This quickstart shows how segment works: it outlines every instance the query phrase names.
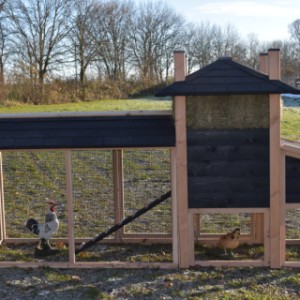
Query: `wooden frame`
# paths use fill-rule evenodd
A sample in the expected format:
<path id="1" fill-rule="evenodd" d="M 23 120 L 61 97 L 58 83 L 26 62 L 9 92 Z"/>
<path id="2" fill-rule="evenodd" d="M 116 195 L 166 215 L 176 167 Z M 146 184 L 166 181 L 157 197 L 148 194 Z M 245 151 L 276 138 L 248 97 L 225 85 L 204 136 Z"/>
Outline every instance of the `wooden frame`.
<path id="1" fill-rule="evenodd" d="M 2 243 L 6 238 L 6 232 L 5 215 L 5 210 L 4 197 L 3 182 L 3 178 L 2 159 L 2 154 L 0 151 L 0 246 Z"/>
<path id="2" fill-rule="evenodd" d="M 40 263 L 34 262 L 0 262 L 0 267 L 9 267 L 13 266 L 24 267 L 35 267 L 46 266 L 64 268 L 76 267 L 77 268 L 92 268 L 97 267 L 108 268 L 112 267 L 121 268 L 171 268 L 178 267 L 178 263 L 171 262 L 161 263 L 157 263 L 121 262 L 117 261 L 107 262 L 88 262 L 76 261 L 75 252 L 75 243 L 86 242 L 88 238 L 75 239 L 74 232 L 74 216 L 72 178 L 72 150 L 68 149 L 65 150 L 57 149 L 64 154 L 65 158 L 66 181 L 67 207 L 68 238 L 52 238 L 53 242 L 58 241 L 63 242 L 68 244 L 68 253 L 69 259 L 65 262 L 50 262 L 44 261 Z M 114 187 L 115 205 L 119 208 L 115 216 L 117 221 L 123 218 L 122 212 L 123 202 L 123 184 L 119 181 L 123 181 L 122 158 L 122 149 L 113 149 L 112 151 L 113 167 L 114 165 L 113 176 L 116 184 Z M 169 234 L 144 234 L 126 234 L 109 239 L 102 243 L 117 243 L 121 240 L 125 243 L 131 243 L 142 242 L 146 238 L 154 242 L 161 243 L 172 243 L 172 236 Z M 37 243 L 39 238 L 9 238 L 3 237 L 3 241 L 7 243 Z M 5 213 L 3 209 L 4 203 L 3 198 L 0 199 L 1 235 L 5 227 L 5 223 L 3 226 L 3 218 L 5 217 Z M 176 261 L 177 255 L 173 256 L 173 261 Z M 149 148 L 152 149 L 159 149 L 159 147 Z M 165 149 L 169 149 L 173 152 L 172 148 L 162 148 Z M 35 151 L 48 151 L 46 150 L 32 150 Z M 31 150 L 20 150 L 23 151 L 33 151 Z M 95 149 L 100 151 L 105 149 Z M 175 180 L 171 176 L 171 181 Z"/>
<path id="3" fill-rule="evenodd" d="M 280 131 L 281 109 L 280 94 L 269 94 L 270 120 L 270 217 L 270 247 L 272 250 L 270 254 L 270 266 L 273 268 L 280 268 L 284 262 L 285 258 L 285 231 L 284 208 L 284 198 L 282 181 L 283 163 L 282 154 L 280 148 Z M 280 53 L 279 49 L 270 49 L 268 52 L 268 72 L 270 80 L 280 80 Z"/>
<path id="4" fill-rule="evenodd" d="M 120 150 L 113 150 L 113 172 L 114 190 L 115 212 L 115 222 L 118 223 L 124 218 L 124 201 L 123 180 L 123 150 L 119 149 Z M 119 229 L 115 234 L 115 239 L 120 242 L 122 239 L 124 235 L 124 228 Z"/>
<path id="5" fill-rule="evenodd" d="M 141 234 L 126 234 L 122 231 L 118 232 L 113 239 L 106 241 L 112 243 L 124 242 L 133 243 L 148 238 L 152 239 L 157 242 L 166 243 L 172 242 L 172 249 L 173 261 L 166 263 L 139 263 L 117 262 L 77 262 L 75 255 L 75 242 L 83 242 L 88 239 L 74 239 L 74 220 L 72 182 L 72 149 L 48 149 L 63 151 L 65 156 L 67 203 L 68 239 L 52 239 L 56 241 L 63 241 L 69 244 L 69 259 L 65 262 L 0 262 L 0 267 L 33 267 L 48 266 L 62 268 L 74 267 L 79 268 L 162 268 L 186 268 L 193 265 L 222 267 L 227 266 L 269 266 L 273 268 L 279 268 L 283 266 L 292 267 L 300 267 L 300 262 L 285 262 L 286 241 L 285 226 L 285 210 L 300 208 L 300 203 L 290 204 L 285 204 L 285 160 L 287 156 L 300 159 L 300 144 L 294 143 L 280 139 L 281 102 L 279 94 L 269 94 L 270 124 L 269 130 L 270 164 L 270 208 L 240 208 L 188 209 L 187 151 L 186 114 L 186 96 L 175 96 L 173 100 L 173 113 L 175 124 L 176 146 L 163 149 L 170 149 L 171 161 L 172 215 L 172 234 L 151 234 L 147 235 Z M 253 242 L 264 242 L 264 258 L 260 260 L 234 260 L 230 261 L 220 260 L 211 260 L 203 261 L 195 260 L 194 241 L 195 235 L 194 230 L 194 223 L 199 224 L 199 214 L 205 214 L 224 213 L 228 214 L 245 213 L 253 214 L 251 221 L 251 234 L 247 237 Z M 90 150 L 113 150 L 113 170 L 115 209 L 115 219 L 117 223 L 123 218 L 124 210 L 124 201 L 122 149 L 118 148 L 88 149 Z M 2 115 L 1 118 L 73 117 L 78 116 L 113 116 L 172 115 L 171 111 L 130 111 L 126 112 L 106 112 L 29 114 Z M 280 79 L 280 53 L 278 49 L 272 49 L 260 56 L 260 71 L 268 75 L 271 80 Z M 6 237 L 5 210 L 2 171 L 2 161 L 0 156 L 0 244 L 5 241 L 10 242 L 36 242 L 38 239 L 14 239 Z M 174 55 L 175 63 L 175 81 L 184 81 L 186 74 L 186 59 L 183 51 L 176 51 Z M 263 231 L 258 229 L 258 224 L 263 225 Z M 156 149 L 160 147 L 151 147 L 142 149 Z"/>
<path id="6" fill-rule="evenodd" d="M 300 144 L 298 143 L 287 141 L 282 139 L 281 142 L 281 148 L 283 160 L 282 184 L 283 191 L 282 191 L 285 195 L 285 176 L 286 176 L 285 172 L 286 168 L 285 167 L 285 163 L 286 157 L 290 157 L 298 159 L 300 159 Z M 300 268 L 300 261 L 287 261 L 285 260 L 283 264 L 284 267 Z M 285 203 L 285 211 L 291 209 L 300 209 L 300 203 Z M 285 245 L 288 244 L 300 244 L 300 240 L 290 240 L 286 239 L 285 241 Z"/>
<path id="7" fill-rule="evenodd" d="M 173 103 L 174 107 L 173 108 L 174 112 L 176 135 L 176 143 L 175 152 L 173 156 L 176 170 L 176 184 L 171 186 L 174 188 L 173 193 L 176 189 L 175 196 L 177 216 L 176 220 L 179 222 L 173 226 L 178 230 L 178 251 L 179 267 L 184 268 L 189 267 L 191 264 L 189 253 L 190 249 L 189 233 L 191 229 L 189 225 L 190 223 L 188 212 L 188 208 L 187 173 L 187 154 L 186 121 L 186 96 L 176 96 Z M 185 79 L 186 73 L 186 58 L 183 51 L 177 51 L 174 53 L 175 73 L 175 81 L 180 81 Z"/>

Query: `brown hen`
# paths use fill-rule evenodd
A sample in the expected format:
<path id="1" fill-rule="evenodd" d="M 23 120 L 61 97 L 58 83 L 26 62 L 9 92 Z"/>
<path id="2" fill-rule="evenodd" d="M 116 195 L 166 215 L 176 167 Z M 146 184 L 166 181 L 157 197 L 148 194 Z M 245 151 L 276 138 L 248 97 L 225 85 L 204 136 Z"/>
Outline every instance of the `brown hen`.
<path id="1" fill-rule="evenodd" d="M 227 255 L 227 248 L 230 252 L 230 255 L 234 256 L 232 250 L 238 247 L 239 246 L 240 228 L 236 228 L 231 232 L 221 236 L 219 239 L 218 243 L 218 247 L 221 249 L 224 249 L 225 255 Z"/>

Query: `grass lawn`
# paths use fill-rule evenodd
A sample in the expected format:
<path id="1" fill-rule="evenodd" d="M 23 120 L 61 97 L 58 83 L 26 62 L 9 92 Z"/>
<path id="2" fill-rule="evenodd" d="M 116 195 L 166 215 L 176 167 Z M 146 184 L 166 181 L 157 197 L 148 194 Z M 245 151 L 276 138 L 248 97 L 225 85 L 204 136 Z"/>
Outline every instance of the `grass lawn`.
<path id="1" fill-rule="evenodd" d="M 300 142 L 300 108 L 284 108 L 283 111 L 282 115 L 281 128 L 281 134 L 282 138 L 283 138 L 294 141 Z"/>
<path id="2" fill-rule="evenodd" d="M 39 112 L 39 113 L 54 112 L 78 112 L 101 111 L 124 111 L 147 110 L 170 110 L 172 107 L 172 103 L 170 100 L 150 99 L 145 98 L 145 99 L 103 100 L 93 101 L 87 102 L 69 103 L 63 104 L 41 105 L 32 105 L 28 104 L 7 106 L 9 105 L 1 106 L 0 104 L 0 114 L 30 113 L 34 113 Z"/>

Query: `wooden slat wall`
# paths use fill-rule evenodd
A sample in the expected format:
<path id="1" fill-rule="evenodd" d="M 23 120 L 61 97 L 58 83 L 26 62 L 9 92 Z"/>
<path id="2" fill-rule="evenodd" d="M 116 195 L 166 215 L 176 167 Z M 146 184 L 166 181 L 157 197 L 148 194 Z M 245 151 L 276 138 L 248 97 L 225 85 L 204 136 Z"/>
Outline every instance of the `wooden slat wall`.
<path id="1" fill-rule="evenodd" d="M 256 207 L 260 208 L 269 207 L 269 129 L 251 129 L 243 130 L 233 129 L 231 130 L 214 130 L 210 131 L 200 130 L 188 130 L 188 179 L 189 201 L 189 208 L 237 208 Z"/>
<path id="2" fill-rule="evenodd" d="M 157 146 L 164 147 L 170 147 L 175 146 L 175 126 L 171 115 L 150 116 L 120 116 L 67 117 L 37 118 L 10 118 L 0 119 L 0 150 L 8 149 L 12 150 L 19 149 L 25 149 L 86 148 L 141 147 L 153 147 Z"/>

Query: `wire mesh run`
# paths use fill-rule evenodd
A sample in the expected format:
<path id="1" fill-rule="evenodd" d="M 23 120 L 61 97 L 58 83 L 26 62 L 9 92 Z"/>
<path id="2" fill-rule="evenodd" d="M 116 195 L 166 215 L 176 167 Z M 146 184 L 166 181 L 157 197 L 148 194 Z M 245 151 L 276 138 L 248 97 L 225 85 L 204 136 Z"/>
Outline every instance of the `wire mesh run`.
<path id="1" fill-rule="evenodd" d="M 45 215 L 48 209 L 47 201 L 52 198 L 60 203 L 57 208 L 60 219 L 60 228 L 57 237 L 67 237 L 68 232 L 67 228 L 66 213 L 65 165 L 64 153 L 60 151 L 8 151 L 2 153 L 3 183 L 5 206 L 6 238 L 34 237 L 30 231 L 24 226 L 28 218 L 34 218 L 40 222 L 44 222 Z"/>
<path id="2" fill-rule="evenodd" d="M 124 216 L 130 215 L 138 209 L 148 205 L 150 201 L 171 190 L 170 165 L 169 150 L 137 150 L 139 151 L 126 150 L 124 153 Z M 171 219 L 171 208 L 170 201 L 167 201 L 154 208 L 150 211 L 125 227 L 125 234 L 148 234 L 171 235 L 172 224 Z"/>
<path id="3" fill-rule="evenodd" d="M 166 149 L 137 150 L 110 150 L 34 151 L 7 151 L 2 154 L 2 172 L 4 201 L 1 201 L 1 238 L 0 261 L 46 262 L 64 262 L 73 261 L 69 251 L 70 229 L 70 219 L 68 214 L 70 207 L 70 195 L 67 187 L 70 177 L 72 189 L 71 193 L 74 222 L 72 227 L 76 249 L 82 241 L 86 241 L 100 234 L 150 203 L 171 189 L 170 166 L 170 151 Z M 171 199 L 167 199 L 125 227 L 115 232 L 97 244 L 76 256 L 76 262 L 160 262 L 172 262 L 172 238 Z M 47 200 L 54 199 L 60 203 L 56 210 L 60 224 L 58 232 L 51 237 L 51 244 L 59 250 L 58 254 L 40 259 L 33 256 L 34 250 L 39 240 L 38 236 L 34 235 L 24 226 L 28 218 L 35 218 L 39 222 L 45 222 L 45 214 L 48 208 Z"/>
<path id="4" fill-rule="evenodd" d="M 204 213 L 202 214 L 194 214 L 194 232 L 195 242 L 194 246 L 195 256 L 195 261 L 224 260 L 264 260 L 264 213 Z"/>
<path id="5" fill-rule="evenodd" d="M 113 223 L 119 223 L 126 218 L 133 215 L 140 210 L 171 189 L 170 166 L 170 151 L 165 149 L 136 149 L 134 150 L 113 150 L 110 159 L 105 160 L 111 162 L 107 170 L 109 180 L 113 185 L 108 184 L 109 195 L 107 201 L 103 202 L 99 201 L 94 206 L 90 217 L 97 221 L 100 217 L 95 217 L 97 210 L 108 211 L 101 217 L 107 220 L 106 230 Z M 169 199 L 156 206 L 100 242 L 85 251 L 78 254 L 77 261 L 83 262 L 88 261 L 102 262 L 104 261 L 137 262 L 149 263 L 156 262 L 172 262 L 172 241 L 171 237 L 172 229 L 171 206 L 171 199 Z M 96 231 L 93 227 L 94 232 L 99 234 L 103 231 Z M 73 171 L 73 177 L 77 173 Z M 113 169 L 113 173 L 108 171 Z M 101 185 L 98 184 L 101 190 Z"/>
<path id="6" fill-rule="evenodd" d="M 61 249 L 64 255 L 53 257 L 38 257 L 34 255 L 40 239 L 24 226 L 29 218 L 34 218 L 39 224 L 45 224 L 45 216 L 49 208 L 48 201 L 54 200 L 60 204 L 56 208 L 59 221 L 59 230 L 53 234 L 53 238 L 60 239 L 68 239 L 67 208 L 65 157 L 63 151 L 7 151 L 2 153 L 2 169 L 3 187 L 2 216 L 3 220 L 2 224 L 4 242 L 0 250 L 0 261 L 23 261 L 27 262 L 52 261 L 68 262 L 68 258 L 67 251 L 64 244 L 60 242 L 54 243 L 50 242 L 51 246 Z"/>
<path id="7" fill-rule="evenodd" d="M 289 209 L 287 210 L 286 211 L 285 217 L 286 237 L 286 251 L 285 255 L 287 263 L 288 262 L 295 262 L 300 263 L 300 209 Z"/>
<path id="8" fill-rule="evenodd" d="M 113 191 L 114 185 L 113 178 L 112 151 L 108 150 L 77 150 L 72 152 L 72 176 L 74 212 L 75 239 L 78 238 L 88 238 L 92 237 L 97 233 L 104 231 L 115 223 L 114 214 L 114 196 Z"/>

